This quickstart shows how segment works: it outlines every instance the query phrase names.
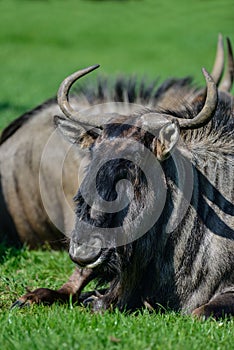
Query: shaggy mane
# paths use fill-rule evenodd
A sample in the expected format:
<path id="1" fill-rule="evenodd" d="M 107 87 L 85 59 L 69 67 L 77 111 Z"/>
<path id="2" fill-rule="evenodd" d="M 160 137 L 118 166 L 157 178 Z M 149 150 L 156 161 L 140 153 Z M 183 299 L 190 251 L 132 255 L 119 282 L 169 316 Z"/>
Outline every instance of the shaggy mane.
<path id="1" fill-rule="evenodd" d="M 169 114 L 177 118 L 186 118 L 191 119 L 195 117 L 203 107 L 204 99 L 190 104 L 187 100 L 193 100 L 196 96 L 198 89 L 194 87 L 191 77 L 187 77 L 180 79 L 172 78 L 166 80 L 158 86 L 158 79 L 147 82 L 145 78 L 139 79 L 131 77 L 119 77 L 112 79 L 101 77 L 95 82 L 91 80 L 77 88 L 72 96 L 78 105 L 84 102 L 90 106 L 100 103 L 111 102 L 124 102 L 141 104 L 145 109 L 149 111 Z M 220 97 L 215 114 L 211 121 L 204 127 L 197 130 L 188 130 L 181 133 L 183 139 L 188 146 L 191 145 L 192 149 L 204 148 L 204 144 L 212 150 L 222 150 L 229 153 L 233 151 L 234 142 L 232 132 L 234 123 L 233 112 L 224 100 Z M 48 100 L 34 109 L 22 115 L 7 126 L 3 131 L 0 137 L 0 144 L 4 143 L 11 136 L 31 118 L 35 116 L 38 112 L 43 111 L 47 107 L 57 103 L 55 97 Z M 172 105 L 175 109 L 170 109 Z"/>

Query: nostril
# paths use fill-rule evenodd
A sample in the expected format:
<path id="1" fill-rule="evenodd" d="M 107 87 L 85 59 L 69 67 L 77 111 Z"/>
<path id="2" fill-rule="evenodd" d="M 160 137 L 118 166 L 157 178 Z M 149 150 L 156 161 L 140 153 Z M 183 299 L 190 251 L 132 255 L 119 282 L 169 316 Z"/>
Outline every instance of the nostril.
<path id="1" fill-rule="evenodd" d="M 71 260 L 76 263 L 82 267 L 83 267 L 90 264 L 94 262 L 100 257 L 102 249 L 102 242 L 101 238 L 97 237 L 90 237 L 92 238 L 88 241 L 90 242 L 80 244 L 75 242 L 72 239 L 70 243 L 69 253 Z"/>

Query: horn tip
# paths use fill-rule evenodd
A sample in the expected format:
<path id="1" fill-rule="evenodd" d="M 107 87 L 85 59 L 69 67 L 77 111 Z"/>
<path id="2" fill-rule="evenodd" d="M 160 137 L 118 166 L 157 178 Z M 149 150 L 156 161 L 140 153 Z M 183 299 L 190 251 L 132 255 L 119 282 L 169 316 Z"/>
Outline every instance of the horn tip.
<path id="1" fill-rule="evenodd" d="M 232 56 L 233 56 L 232 50 L 232 46 L 231 41 L 229 37 L 226 37 L 227 44 L 228 50 L 228 54 Z"/>
<path id="2" fill-rule="evenodd" d="M 87 67 L 89 68 L 83 69 L 87 72 L 84 74 L 86 74 L 95 70 L 100 67 L 100 64 L 96 64 L 94 65 Z"/>
<path id="3" fill-rule="evenodd" d="M 223 50 L 224 46 L 224 43 L 223 36 L 220 32 L 218 35 L 218 40 L 217 45 L 220 50 Z"/>
<path id="4" fill-rule="evenodd" d="M 100 67 L 100 64 L 96 64 L 91 67 L 94 69 L 96 69 Z"/>
<path id="5" fill-rule="evenodd" d="M 202 70 L 202 72 L 206 80 L 210 82 L 213 82 L 213 79 L 206 69 L 203 67 Z"/>
<path id="6" fill-rule="evenodd" d="M 221 42 L 223 41 L 223 36 L 220 32 L 218 35 L 218 41 Z"/>

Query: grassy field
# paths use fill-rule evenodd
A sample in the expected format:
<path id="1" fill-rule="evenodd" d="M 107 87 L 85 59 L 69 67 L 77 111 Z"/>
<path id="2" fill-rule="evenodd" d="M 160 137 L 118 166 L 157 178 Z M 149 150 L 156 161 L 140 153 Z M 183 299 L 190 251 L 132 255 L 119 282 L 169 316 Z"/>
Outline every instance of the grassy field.
<path id="1" fill-rule="evenodd" d="M 112 313 L 107 312 L 103 314 L 92 314 L 87 310 L 70 304 L 64 305 L 55 304 L 51 307 L 43 306 L 35 306 L 31 308 L 9 310 L 12 301 L 16 300 L 17 296 L 25 292 L 25 287 L 34 288 L 40 286 L 58 288 L 72 271 L 73 266 L 65 252 L 52 252 L 46 251 L 30 252 L 26 249 L 20 252 L 14 251 L 8 251 L 1 268 L 0 291 L 0 306 L 2 310 L 0 314 L 0 343 L 1 349 L 17 349 L 21 350 L 44 349 L 116 349 L 116 348 L 129 350 L 144 349 L 171 349 L 175 350 L 188 349 L 212 349 L 229 350 L 233 349 L 233 334 L 234 320 L 216 322 L 212 320 L 206 321 L 197 321 L 188 316 L 182 316 L 172 312 L 168 312 L 162 315 L 158 314 L 150 314 L 146 310 L 142 314 L 134 315 L 121 314 L 117 311 Z"/>
<path id="2" fill-rule="evenodd" d="M 229 36 L 234 40 L 234 2 L 230 0 L 190 0 L 167 1 L 161 0 L 119 0 L 114 1 L 82 0 L 45 0 L 41 1 L 17 0 L 2 0 L 0 4 L 0 85 L 1 96 L 0 101 L 0 128 L 5 126 L 11 120 L 26 110 L 35 106 L 51 96 L 56 94 L 59 84 L 65 76 L 78 69 L 97 63 L 101 64 L 99 71 L 92 74 L 95 78 L 96 74 L 127 73 L 165 78 L 171 76 L 181 77 L 188 75 L 194 76 L 197 82 L 204 83 L 200 68 L 204 66 L 209 70 L 212 66 L 215 53 L 217 36 L 219 32 Z"/>
<path id="3" fill-rule="evenodd" d="M 211 69 L 215 55 L 217 36 L 219 32 L 229 36 L 234 43 L 234 0 L 179 1 L 149 0 L 122 1 L 56 0 L 41 1 L 17 0 L 1 0 L 0 8 L 0 130 L 20 114 L 56 94 L 59 84 L 64 77 L 77 69 L 98 63 L 102 64 L 98 73 L 93 73 L 94 78 L 99 74 L 136 74 L 163 79 L 170 76 L 182 77 L 192 75 L 197 83 L 202 84 L 201 66 Z M 56 304 L 52 307 L 37 306 L 20 310 L 9 310 L 11 303 L 20 295 L 25 293 L 25 286 L 57 288 L 63 283 L 72 271 L 73 266 L 66 252 L 42 251 L 30 252 L 26 249 L 19 251 L 10 250 L 6 252 L 3 246 L 0 250 L 0 349 L 114 349 L 234 349 L 233 334 L 234 321 L 215 322 L 211 320 L 198 322 L 190 317 L 169 312 L 163 315 L 150 314 L 146 311 L 137 315 L 128 315 L 117 312 L 93 315 L 77 306 Z"/>

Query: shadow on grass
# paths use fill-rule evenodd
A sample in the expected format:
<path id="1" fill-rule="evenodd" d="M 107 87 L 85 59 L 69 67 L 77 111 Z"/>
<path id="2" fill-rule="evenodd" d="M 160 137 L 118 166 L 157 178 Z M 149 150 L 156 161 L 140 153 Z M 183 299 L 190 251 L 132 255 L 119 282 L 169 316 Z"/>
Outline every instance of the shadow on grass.
<path id="1" fill-rule="evenodd" d="M 8 245 L 7 243 L 3 242 L 4 243 L 0 243 L 0 264 L 3 264 L 4 262 L 12 257 L 15 257 L 20 255 L 23 253 L 21 252 L 25 250 L 25 247 L 13 247 Z"/>
<path id="2" fill-rule="evenodd" d="M 11 111 L 13 110 L 18 112 L 19 113 L 23 113 L 23 111 L 27 110 L 30 108 L 26 105 L 15 105 L 7 101 L 4 101 L 0 102 L 0 113 L 3 113 L 7 111 Z"/>

